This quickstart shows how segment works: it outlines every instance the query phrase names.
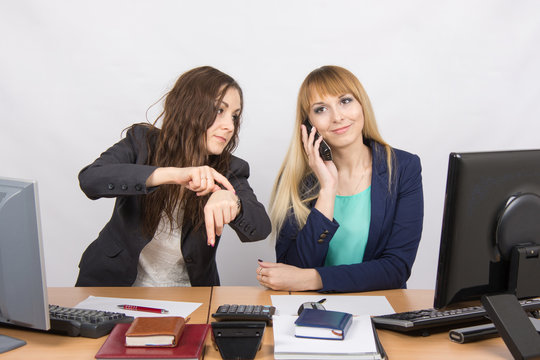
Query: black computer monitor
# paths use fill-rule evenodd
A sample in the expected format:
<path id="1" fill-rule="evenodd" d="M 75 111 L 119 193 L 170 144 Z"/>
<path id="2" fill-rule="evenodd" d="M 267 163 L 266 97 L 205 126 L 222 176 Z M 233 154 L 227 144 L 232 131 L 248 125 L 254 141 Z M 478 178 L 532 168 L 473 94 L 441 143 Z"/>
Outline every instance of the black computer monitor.
<path id="1" fill-rule="evenodd" d="M 536 280 L 540 273 L 519 274 L 521 282 L 516 283 L 510 260 L 511 251 L 515 244 L 540 244 L 540 149 L 520 151 L 480 152 L 472 153 L 451 153 L 449 157 L 446 192 L 434 303 L 434 307 L 438 309 L 457 303 L 480 299 L 482 295 L 502 293 L 512 293 L 521 299 L 540 296 L 540 281 Z M 527 283 L 527 277 L 533 280 Z"/>
<path id="2" fill-rule="evenodd" d="M 540 296 L 540 201 L 540 150 L 510 151 L 465 153 L 450 153 L 444 211 L 434 303 L 434 308 L 443 308 L 453 304 L 473 300 L 480 300 L 514 358 L 527 359 L 540 358 L 540 337 L 517 301 Z"/>
<path id="3" fill-rule="evenodd" d="M 6 324 L 47 331 L 50 327 L 47 292 L 44 264 L 37 187 L 36 181 L 32 181 L 4 178 L 0 178 L 0 325 Z M 3 335 L 0 339 L 0 348 L 5 351 L 21 343 Z"/>

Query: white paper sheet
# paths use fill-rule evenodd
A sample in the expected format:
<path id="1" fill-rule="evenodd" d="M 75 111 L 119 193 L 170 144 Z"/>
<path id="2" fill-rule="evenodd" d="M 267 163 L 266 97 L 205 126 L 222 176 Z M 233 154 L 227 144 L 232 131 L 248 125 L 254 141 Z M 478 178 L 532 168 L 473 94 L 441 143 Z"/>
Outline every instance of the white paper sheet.
<path id="1" fill-rule="evenodd" d="M 351 358 L 365 358 L 370 359 L 381 358 L 378 354 L 371 322 L 369 315 L 357 316 L 353 317 L 353 322 L 345 336 L 345 340 L 330 340 L 299 338 L 294 336 L 294 322 L 299 316 L 283 315 L 273 316 L 274 350 L 274 357 L 277 359 L 295 359 L 303 358 L 307 359 L 311 358 L 324 359 Z"/>
<path id="2" fill-rule="evenodd" d="M 322 299 L 327 299 L 323 304 L 326 310 L 340 311 L 350 313 L 354 315 L 366 315 L 375 316 L 389 314 L 395 312 L 385 296 L 346 296 L 323 294 L 318 295 L 271 295 L 272 305 L 276 307 L 276 315 L 297 315 L 298 308 L 304 302 L 309 302 L 318 301 Z"/>
<path id="3" fill-rule="evenodd" d="M 138 317 L 171 316 L 181 316 L 186 318 L 203 303 L 181 302 L 174 301 L 152 300 L 142 299 L 122 298 L 102 297 L 90 296 L 75 306 L 76 308 L 100 310 L 105 311 L 119 312 L 124 313 L 128 316 Z M 149 307 L 169 310 L 168 313 L 161 314 L 149 312 L 125 310 L 117 307 L 124 304 Z"/>

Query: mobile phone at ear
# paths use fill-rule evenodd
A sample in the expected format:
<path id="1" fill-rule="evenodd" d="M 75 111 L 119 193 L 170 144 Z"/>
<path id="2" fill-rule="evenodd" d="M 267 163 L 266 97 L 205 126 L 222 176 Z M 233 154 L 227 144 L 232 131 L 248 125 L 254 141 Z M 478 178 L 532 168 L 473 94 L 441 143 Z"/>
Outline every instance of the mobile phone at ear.
<path id="1" fill-rule="evenodd" d="M 332 153 L 330 148 L 327 143 L 323 139 L 319 147 L 319 151 L 321 158 L 325 161 L 332 161 Z M 306 127 L 308 135 L 309 135 L 312 129 L 312 126 L 308 118 L 306 118 L 303 123 Z M 320 135 L 317 131 L 315 135 L 315 140 L 317 140 Z"/>

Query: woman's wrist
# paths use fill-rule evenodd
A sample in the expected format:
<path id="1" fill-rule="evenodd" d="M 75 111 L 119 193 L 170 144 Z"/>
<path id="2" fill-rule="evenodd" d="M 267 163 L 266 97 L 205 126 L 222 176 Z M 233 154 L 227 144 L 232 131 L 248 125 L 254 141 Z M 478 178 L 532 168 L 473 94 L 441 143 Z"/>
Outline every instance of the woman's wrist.
<path id="1" fill-rule="evenodd" d="M 323 288 L 322 280 L 318 271 L 317 270 L 312 268 L 313 269 L 305 269 L 308 274 L 306 284 L 308 288 L 305 290 L 319 290 Z"/>
<path id="2" fill-rule="evenodd" d="M 336 194 L 337 194 L 337 187 L 321 187 L 321 189 L 319 191 L 319 197 L 321 197 L 328 198 L 333 200 L 334 199 Z"/>
<path id="3" fill-rule="evenodd" d="M 160 185 L 160 179 L 162 178 L 163 170 L 165 168 L 156 168 L 150 175 L 146 180 L 145 185 L 146 183 L 146 187 L 152 187 Z"/>
<path id="4" fill-rule="evenodd" d="M 157 167 L 152 173 L 146 180 L 146 187 L 158 186 L 163 184 L 167 184 L 174 183 L 175 176 L 175 172 L 180 168 L 168 167 Z"/>
<path id="5" fill-rule="evenodd" d="M 336 193 L 331 191 L 325 190 L 321 190 L 315 205 L 315 208 L 321 212 L 327 218 L 332 221 L 333 219 L 334 206 Z"/>

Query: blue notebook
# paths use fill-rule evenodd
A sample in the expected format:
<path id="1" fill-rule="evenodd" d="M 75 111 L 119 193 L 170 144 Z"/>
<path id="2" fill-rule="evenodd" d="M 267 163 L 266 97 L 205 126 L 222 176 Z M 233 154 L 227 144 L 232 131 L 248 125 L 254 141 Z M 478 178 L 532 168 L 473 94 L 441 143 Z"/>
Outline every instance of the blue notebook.
<path id="1" fill-rule="evenodd" d="M 324 339 L 339 340 L 343 340 L 352 322 L 352 314 L 344 312 L 312 309 L 304 309 L 298 318 L 295 322 L 295 336 L 298 337 Z"/>

